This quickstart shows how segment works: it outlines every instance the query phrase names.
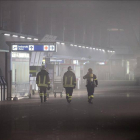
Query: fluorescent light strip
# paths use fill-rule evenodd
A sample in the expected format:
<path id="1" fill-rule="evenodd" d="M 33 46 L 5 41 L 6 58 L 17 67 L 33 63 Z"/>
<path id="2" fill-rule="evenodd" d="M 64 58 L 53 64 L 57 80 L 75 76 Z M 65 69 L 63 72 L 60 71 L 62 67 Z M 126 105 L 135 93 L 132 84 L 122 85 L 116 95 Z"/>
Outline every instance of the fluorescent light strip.
<path id="1" fill-rule="evenodd" d="M 60 42 L 55 42 L 58 44 L 60 44 Z"/>
<path id="2" fill-rule="evenodd" d="M 61 44 L 63 45 L 66 44 L 62 42 Z"/>

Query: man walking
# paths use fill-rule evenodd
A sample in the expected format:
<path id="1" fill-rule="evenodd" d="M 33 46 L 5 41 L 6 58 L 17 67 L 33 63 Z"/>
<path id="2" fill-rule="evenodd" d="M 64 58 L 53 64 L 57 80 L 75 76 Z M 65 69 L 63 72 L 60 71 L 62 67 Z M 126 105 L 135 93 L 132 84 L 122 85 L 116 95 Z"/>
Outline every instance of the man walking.
<path id="1" fill-rule="evenodd" d="M 46 102 L 47 94 L 47 89 L 50 90 L 50 81 L 49 74 L 46 70 L 45 66 L 43 65 L 40 72 L 37 74 L 36 83 L 40 89 L 40 93 L 41 103 L 43 102 L 43 95 L 44 97 L 44 102 Z"/>
<path id="2" fill-rule="evenodd" d="M 96 76 L 97 75 L 93 74 L 91 67 L 90 69 L 89 67 L 88 72 L 83 78 L 83 79 L 87 79 L 87 84 L 86 84 L 88 95 L 88 102 L 91 103 L 92 103 L 93 97 L 94 99 L 94 88 L 97 87 L 98 83 L 98 81 Z"/>
<path id="3" fill-rule="evenodd" d="M 64 73 L 63 80 L 63 87 L 65 88 L 66 92 L 66 98 L 69 104 L 71 102 L 72 98 L 73 89 L 76 87 L 76 77 L 74 73 L 73 71 L 72 73 L 72 69 L 70 65 L 68 68 L 68 71 Z"/>

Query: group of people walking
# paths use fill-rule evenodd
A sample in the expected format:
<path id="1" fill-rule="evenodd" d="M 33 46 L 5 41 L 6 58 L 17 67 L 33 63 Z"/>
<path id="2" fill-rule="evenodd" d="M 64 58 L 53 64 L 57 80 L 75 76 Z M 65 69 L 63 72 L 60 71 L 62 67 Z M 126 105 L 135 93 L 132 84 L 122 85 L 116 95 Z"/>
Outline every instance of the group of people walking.
<path id="1" fill-rule="evenodd" d="M 36 83 L 38 86 L 40 90 L 40 94 L 41 102 L 43 102 L 43 95 L 44 97 L 44 102 L 46 102 L 47 96 L 47 90 L 50 90 L 50 82 L 49 73 L 46 71 L 45 66 L 42 66 L 41 70 L 37 75 L 36 79 Z M 63 80 L 63 87 L 65 88 L 66 92 L 66 98 L 68 103 L 70 103 L 72 101 L 72 97 L 73 89 L 75 89 L 76 85 L 76 77 L 73 71 L 72 70 L 71 66 L 69 66 L 68 69 L 68 71 L 64 73 Z M 86 85 L 88 94 L 88 102 L 91 103 L 92 103 L 92 101 L 94 97 L 94 88 L 97 87 L 98 83 L 98 82 L 97 78 L 95 74 L 93 74 L 93 72 L 91 68 L 89 68 L 87 73 L 84 77 L 83 75 L 83 79 L 86 79 L 87 81 Z"/>

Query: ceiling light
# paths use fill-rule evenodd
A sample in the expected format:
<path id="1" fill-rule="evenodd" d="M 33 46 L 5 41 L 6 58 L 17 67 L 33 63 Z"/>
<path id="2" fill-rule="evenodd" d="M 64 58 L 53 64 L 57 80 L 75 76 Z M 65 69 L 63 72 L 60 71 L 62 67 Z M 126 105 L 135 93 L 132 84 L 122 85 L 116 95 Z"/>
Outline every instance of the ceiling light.
<path id="1" fill-rule="evenodd" d="M 80 48 L 82 47 L 80 46 L 79 46 Z"/>
<path id="2" fill-rule="evenodd" d="M 60 42 L 55 42 L 58 44 L 60 44 Z"/>
<path id="3" fill-rule="evenodd" d="M 61 44 L 63 45 L 66 44 L 62 42 Z"/>
<path id="4" fill-rule="evenodd" d="M 77 47 L 77 45 L 73 45 L 76 47 Z"/>
<path id="5" fill-rule="evenodd" d="M 27 37 L 27 39 L 31 40 L 33 38 Z"/>
<path id="6" fill-rule="evenodd" d="M 26 38 L 24 36 L 20 36 L 20 38 Z"/>
<path id="7" fill-rule="evenodd" d="M 6 36 L 10 36 L 10 34 L 3 34 Z"/>
<path id="8" fill-rule="evenodd" d="M 39 40 L 36 38 L 34 38 L 34 40 Z"/>
<path id="9" fill-rule="evenodd" d="M 70 44 L 70 46 L 73 46 L 73 44 Z"/>
<path id="10" fill-rule="evenodd" d="M 16 35 L 12 35 L 12 37 L 19 37 Z"/>

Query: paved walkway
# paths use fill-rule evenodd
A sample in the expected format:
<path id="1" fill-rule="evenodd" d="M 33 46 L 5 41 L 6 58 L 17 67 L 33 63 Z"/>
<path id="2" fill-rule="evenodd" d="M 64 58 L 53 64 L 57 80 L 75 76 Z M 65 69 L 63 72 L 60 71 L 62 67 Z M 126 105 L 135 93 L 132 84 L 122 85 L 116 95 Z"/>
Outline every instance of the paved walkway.
<path id="1" fill-rule="evenodd" d="M 31 99 L 24 99 L 17 101 L 12 101 L 0 102 L 0 140 L 90 140 L 88 139 L 97 140 L 139 140 L 140 136 L 140 87 L 113 87 L 111 88 L 102 88 L 96 89 L 95 97 L 92 105 L 87 102 L 87 94 L 85 90 L 79 91 L 75 91 L 74 93 L 72 102 L 69 105 L 66 100 L 64 95 L 61 99 L 58 94 L 55 99 L 51 94 L 49 100 L 45 103 L 41 104 L 39 97 L 35 97 Z"/>

